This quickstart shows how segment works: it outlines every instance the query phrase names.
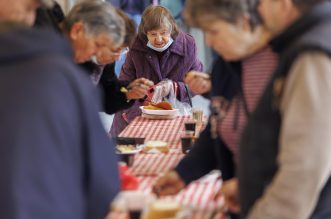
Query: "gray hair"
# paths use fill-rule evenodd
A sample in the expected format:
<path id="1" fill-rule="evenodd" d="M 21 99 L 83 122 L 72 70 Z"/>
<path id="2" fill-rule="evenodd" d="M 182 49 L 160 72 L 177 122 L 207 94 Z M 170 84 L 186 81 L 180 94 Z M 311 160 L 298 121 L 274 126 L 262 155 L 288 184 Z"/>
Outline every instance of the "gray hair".
<path id="1" fill-rule="evenodd" d="M 256 8 L 260 0 L 187 0 L 184 11 L 184 16 L 189 24 L 196 26 L 200 25 L 201 20 L 212 19 L 221 19 L 226 21 L 230 23 L 236 23 L 240 17 L 246 14 L 250 16 L 251 23 L 253 27 L 260 23 L 259 15 L 257 12 Z"/>
<path id="2" fill-rule="evenodd" d="M 125 31 L 125 24 L 122 18 L 118 14 L 113 6 L 109 3 L 105 2 L 101 0 L 88 0 L 81 2 L 74 6 L 69 13 L 66 18 L 63 25 L 65 31 L 69 32 L 74 24 L 78 22 L 83 22 L 86 33 L 90 35 L 98 35 L 102 33 L 106 33 L 112 37 L 114 43 L 119 45 L 123 43 Z"/>

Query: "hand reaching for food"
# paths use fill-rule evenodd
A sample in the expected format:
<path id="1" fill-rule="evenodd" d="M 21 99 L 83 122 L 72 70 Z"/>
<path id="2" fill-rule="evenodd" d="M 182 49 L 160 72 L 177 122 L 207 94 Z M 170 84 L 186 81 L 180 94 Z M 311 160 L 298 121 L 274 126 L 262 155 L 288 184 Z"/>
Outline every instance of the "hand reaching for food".
<path id="1" fill-rule="evenodd" d="M 145 78 L 139 78 L 130 83 L 127 90 L 126 95 L 128 100 L 135 99 L 139 99 L 144 98 L 147 94 L 148 90 L 155 84 L 153 82 Z"/>
<path id="2" fill-rule="evenodd" d="M 187 73 L 185 78 L 185 82 L 189 87 L 193 93 L 198 94 L 203 94 L 209 92 L 211 88 L 211 83 L 209 74 L 201 72 L 193 71 L 191 71 Z"/>
<path id="3" fill-rule="evenodd" d="M 238 191 L 238 180 L 237 178 L 233 178 L 229 180 L 228 180 L 223 183 L 222 187 L 217 196 L 223 195 L 225 203 L 225 206 L 230 212 L 235 213 L 240 213 L 240 206 L 238 196 L 239 196 Z"/>
<path id="4" fill-rule="evenodd" d="M 153 186 L 152 190 L 157 196 L 161 196 L 174 195 L 178 193 L 180 191 L 185 187 L 185 183 L 175 170 L 171 170 L 163 175 L 159 178 L 158 178 Z"/>

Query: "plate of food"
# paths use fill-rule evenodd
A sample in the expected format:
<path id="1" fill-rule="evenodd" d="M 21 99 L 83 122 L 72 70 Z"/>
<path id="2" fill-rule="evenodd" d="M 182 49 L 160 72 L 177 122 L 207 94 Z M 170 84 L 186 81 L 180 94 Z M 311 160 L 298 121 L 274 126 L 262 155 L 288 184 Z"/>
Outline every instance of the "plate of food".
<path id="1" fill-rule="evenodd" d="M 120 157 L 121 161 L 125 162 L 128 166 L 132 166 L 134 161 L 134 158 L 135 154 L 139 153 L 142 149 L 143 145 L 133 145 L 127 144 L 129 145 L 122 144 L 118 144 L 116 147 L 116 152 Z"/>
<path id="2" fill-rule="evenodd" d="M 155 103 L 149 103 L 149 105 L 145 106 L 141 106 L 140 108 L 144 114 L 155 115 L 177 115 L 179 110 L 172 107 L 170 103 L 166 101 L 161 101 L 163 102 Z"/>
<path id="3" fill-rule="evenodd" d="M 141 151 L 142 150 L 142 146 L 138 145 L 140 146 L 130 145 L 126 145 L 122 144 L 124 145 L 117 145 L 116 148 L 116 153 L 121 154 L 135 154 Z"/>
<path id="4" fill-rule="evenodd" d="M 143 149 L 144 152 L 147 153 L 168 153 L 169 151 L 169 147 L 167 142 L 158 140 L 152 140 L 145 142 Z"/>

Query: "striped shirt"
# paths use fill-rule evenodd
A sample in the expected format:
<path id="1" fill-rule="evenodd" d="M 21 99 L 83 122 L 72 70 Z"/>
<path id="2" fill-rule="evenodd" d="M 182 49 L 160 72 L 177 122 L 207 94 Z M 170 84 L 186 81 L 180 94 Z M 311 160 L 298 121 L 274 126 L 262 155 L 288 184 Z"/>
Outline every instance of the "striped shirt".
<path id="1" fill-rule="evenodd" d="M 227 112 L 225 116 L 218 125 L 219 134 L 224 142 L 233 154 L 236 165 L 238 161 L 238 147 L 241 134 L 246 124 L 247 114 L 246 109 L 249 113 L 253 111 L 273 72 L 277 63 L 277 58 L 270 48 L 266 47 L 253 55 L 243 60 L 242 61 L 242 95 L 235 96 L 231 101 Z M 245 106 L 246 103 L 247 109 Z"/>

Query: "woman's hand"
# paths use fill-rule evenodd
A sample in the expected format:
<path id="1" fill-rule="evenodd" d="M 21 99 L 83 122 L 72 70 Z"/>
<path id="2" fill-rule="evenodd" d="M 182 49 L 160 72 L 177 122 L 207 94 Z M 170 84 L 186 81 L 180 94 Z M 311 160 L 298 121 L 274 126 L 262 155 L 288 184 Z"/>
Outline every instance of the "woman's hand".
<path id="1" fill-rule="evenodd" d="M 225 208 L 227 208 L 230 212 L 237 213 L 237 214 L 240 213 L 240 207 L 238 193 L 238 180 L 237 178 L 233 178 L 224 182 L 223 183 L 222 187 L 219 193 L 219 195 L 223 195 L 224 196 L 225 204 Z"/>
<path id="2" fill-rule="evenodd" d="M 211 83 L 210 79 L 209 74 L 201 72 L 193 71 L 191 71 L 187 73 L 185 78 L 185 82 L 189 87 L 193 93 L 198 94 L 203 94 L 209 92 L 211 89 Z"/>

